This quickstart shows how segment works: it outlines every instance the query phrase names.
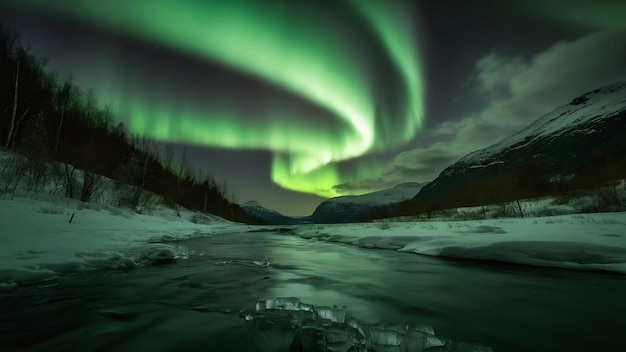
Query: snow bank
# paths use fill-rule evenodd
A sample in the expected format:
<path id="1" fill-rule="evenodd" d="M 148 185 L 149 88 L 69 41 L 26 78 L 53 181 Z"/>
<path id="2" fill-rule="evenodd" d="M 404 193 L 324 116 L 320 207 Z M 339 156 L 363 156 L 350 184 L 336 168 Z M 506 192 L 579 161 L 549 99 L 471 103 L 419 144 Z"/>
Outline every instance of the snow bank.
<path id="1" fill-rule="evenodd" d="M 549 217 L 517 219 L 500 219 L 473 221 L 443 222 L 386 222 L 359 224 L 348 224 L 305 226 L 298 227 L 296 233 L 299 237 L 356 245 L 366 248 L 388 249 L 425 255 L 496 261 L 537 266 L 556 267 L 581 270 L 603 270 L 626 274 L 626 213 L 599 213 L 601 214 L 567 215 Z"/>
<path id="2" fill-rule="evenodd" d="M 217 217 L 205 216 L 202 224 L 190 222 L 198 215 L 189 211 L 180 211 L 179 215 L 173 210 L 164 207 L 158 208 L 148 215 L 136 213 L 129 209 L 120 209 L 99 204 L 85 203 L 76 200 L 39 194 L 40 200 L 17 196 L 12 200 L 0 198 L 0 289 L 44 280 L 63 274 L 92 269 L 124 269 L 153 264 L 167 263 L 188 257 L 185 247 L 174 244 L 178 240 L 236 231 L 247 231 L 250 227 L 232 223 Z"/>
<path id="3" fill-rule="evenodd" d="M 65 274 L 98 269 L 126 269 L 149 265 L 167 263 L 186 258 L 189 252 L 176 241 L 192 238 L 220 234 L 251 231 L 255 227 L 232 223 L 216 217 L 206 216 L 200 224 L 191 221 L 198 216 L 192 212 L 158 208 L 151 214 L 138 214 L 128 209 L 120 209 L 59 197 L 46 197 L 42 201 L 20 196 L 12 200 L 0 198 L 0 289 L 9 289 L 21 284 L 45 285 L 48 279 Z M 435 222 L 383 222 L 358 224 L 302 225 L 292 228 L 299 237 L 356 245 L 366 248 L 380 248 L 425 255 L 498 261 L 530 265 L 585 270 L 605 270 L 626 274 L 626 213 L 605 213 L 603 214 L 567 215 L 538 218 Z"/>

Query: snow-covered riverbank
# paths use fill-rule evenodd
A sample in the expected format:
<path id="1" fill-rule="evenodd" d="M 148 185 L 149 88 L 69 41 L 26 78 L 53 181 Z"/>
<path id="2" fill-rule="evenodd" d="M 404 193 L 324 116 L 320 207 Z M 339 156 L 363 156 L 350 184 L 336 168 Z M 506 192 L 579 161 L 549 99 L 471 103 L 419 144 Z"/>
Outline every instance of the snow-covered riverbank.
<path id="1" fill-rule="evenodd" d="M 39 194 L 36 199 L 29 197 L 16 197 L 12 199 L 0 199 L 0 287 L 12 287 L 17 283 L 43 279 L 55 274 L 102 268 L 130 268 L 144 263 L 173 260 L 185 256 L 185 249 L 162 243 L 170 240 L 188 238 L 235 231 L 247 231 L 249 227 L 224 220 L 218 217 L 182 210 L 178 212 L 165 207 L 159 207 L 148 215 L 138 214 L 131 210 L 90 203 L 82 203 L 76 200 Z"/>
<path id="2" fill-rule="evenodd" d="M 499 219 L 464 221 L 416 222 L 387 222 L 363 224 L 335 225 L 321 225 L 298 228 L 297 233 L 300 237 L 352 244 L 367 248 L 389 249 L 426 255 L 471 259 L 490 260 L 520 264 L 586 270 L 605 270 L 626 274 L 626 213 L 599 213 L 595 214 L 577 214 L 548 217 Z"/>
<path id="3" fill-rule="evenodd" d="M 31 195 L 0 200 L 0 287 L 9 288 L 60 274 L 93 269 L 126 269 L 156 262 L 164 262 L 186 258 L 186 249 L 176 244 L 175 240 L 255 230 L 260 228 L 230 222 L 217 217 L 199 214 L 183 210 L 177 211 L 161 206 L 147 214 L 138 214 L 134 211 L 41 194 L 35 196 Z M 378 248 L 425 255 L 500 261 L 521 264 L 585 270 L 604 270 L 626 274 L 626 213 L 595 213 L 536 218 L 463 221 L 395 222 L 325 225 L 303 225 L 290 227 L 294 234 L 304 238 L 351 244 L 366 248 Z"/>

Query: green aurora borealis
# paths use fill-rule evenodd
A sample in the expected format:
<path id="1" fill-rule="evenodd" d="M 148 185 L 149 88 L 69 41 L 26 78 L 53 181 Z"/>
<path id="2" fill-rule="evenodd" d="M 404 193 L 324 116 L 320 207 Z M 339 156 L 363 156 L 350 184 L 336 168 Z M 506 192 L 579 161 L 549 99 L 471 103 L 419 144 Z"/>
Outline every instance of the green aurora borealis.
<path id="1" fill-rule="evenodd" d="M 74 1 L 72 7 L 57 1 L 20 1 L 20 5 L 92 24 L 181 52 L 251 77 L 299 98 L 313 107 L 306 109 L 294 109 L 279 98 L 263 101 L 237 96 L 208 97 L 202 102 L 164 93 L 156 100 L 145 92 L 146 88 L 129 78 L 109 84 L 103 94 L 97 94 L 102 103 L 110 104 L 118 117 L 125 120 L 130 132 L 155 138 L 161 141 L 202 145 L 224 148 L 270 150 L 273 154 L 271 179 L 283 188 L 329 197 L 339 195 L 336 186 L 376 174 L 377 168 L 356 160 L 356 166 L 347 171 L 340 168 L 339 163 L 366 155 L 395 148 L 412 140 L 421 126 L 424 112 L 423 87 L 416 20 L 403 1 L 354 0 L 334 4 L 332 11 L 308 1 L 188 1 L 184 2 L 137 0 L 112 5 L 110 1 Z M 113 67 L 111 71 L 122 77 L 129 76 Z"/>

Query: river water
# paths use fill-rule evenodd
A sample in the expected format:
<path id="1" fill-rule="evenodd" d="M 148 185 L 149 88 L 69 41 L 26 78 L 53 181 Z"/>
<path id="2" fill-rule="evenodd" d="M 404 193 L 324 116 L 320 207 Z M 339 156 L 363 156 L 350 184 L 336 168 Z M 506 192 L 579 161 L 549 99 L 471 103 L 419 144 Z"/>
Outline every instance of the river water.
<path id="1" fill-rule="evenodd" d="M 81 272 L 0 293 L 0 350 L 89 351 L 288 351 L 294 339 L 295 329 L 291 323 L 278 324 L 244 312 L 254 312 L 258 300 L 276 297 L 297 297 L 302 302 L 318 306 L 347 306 L 346 314 L 364 326 L 375 326 L 382 323 L 413 326 L 424 324 L 433 328 L 437 337 L 489 346 L 496 351 L 626 351 L 626 277 L 617 275 L 467 261 L 454 261 L 386 250 L 365 249 L 354 246 L 303 239 L 288 234 L 270 233 L 242 233 L 201 238 L 174 243 L 188 249 L 189 259 L 130 270 L 108 270 Z"/>

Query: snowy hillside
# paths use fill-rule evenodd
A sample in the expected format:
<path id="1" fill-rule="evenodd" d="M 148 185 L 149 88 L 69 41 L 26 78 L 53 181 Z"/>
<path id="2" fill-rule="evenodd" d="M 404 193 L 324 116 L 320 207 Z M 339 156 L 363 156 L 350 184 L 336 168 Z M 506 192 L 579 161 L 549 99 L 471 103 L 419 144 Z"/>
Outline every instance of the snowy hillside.
<path id="1" fill-rule="evenodd" d="M 595 125 L 602 124 L 606 118 L 610 118 L 626 110 L 626 82 L 621 82 L 603 88 L 594 90 L 572 100 L 568 105 L 562 106 L 543 116 L 524 129 L 509 137 L 488 147 L 469 154 L 459 160 L 456 164 L 472 165 L 472 167 L 488 166 L 501 161 L 493 160 L 495 156 L 503 153 L 507 150 L 524 148 L 536 141 L 546 138 L 556 138 L 568 134 L 586 135 L 596 133 Z M 459 169 L 459 167 L 445 169 L 448 173 L 453 172 Z"/>
<path id="2" fill-rule="evenodd" d="M 257 201 L 249 201 L 239 205 L 243 211 L 250 216 L 262 219 L 265 224 L 282 225 L 302 224 L 308 222 L 303 220 L 283 215 L 278 212 L 274 210 L 269 209 L 265 207 Z"/>
<path id="3" fill-rule="evenodd" d="M 148 214 L 139 214 L 130 209 L 113 207 L 101 204 L 81 202 L 77 200 L 42 193 L 36 194 L 31 195 L 0 198 L 0 282 L 0 289 L 14 287 L 18 284 L 41 280 L 59 275 L 95 269 L 126 269 L 186 258 L 188 254 L 185 249 L 175 244 L 176 240 L 198 237 L 223 232 L 246 231 L 249 227 L 233 223 L 213 215 L 196 213 L 183 209 L 175 210 L 159 205 Z"/>
<path id="4" fill-rule="evenodd" d="M 376 248 L 423 255 L 482 260 L 520 264 L 532 266 L 554 267 L 578 270 L 600 270 L 626 274 L 626 213 L 580 214 L 518 219 L 496 219 L 473 221 L 394 222 L 389 221 L 374 223 L 352 224 L 334 224 L 311 227 L 303 226 L 296 229 L 296 233 L 299 237 L 354 245 L 364 248 Z"/>
<path id="5" fill-rule="evenodd" d="M 415 204 L 436 204 L 434 208 L 446 208 L 493 203 L 500 201 L 498 197 L 523 198 L 554 193 L 555 189 L 551 184 L 555 180 L 569 180 L 574 176 L 587 178 L 578 184 L 586 187 L 599 186 L 593 183 L 610 181 L 623 178 L 626 149 L 626 141 L 623 137 L 626 133 L 626 81 L 591 91 L 574 99 L 568 104 L 560 107 L 544 115 L 524 129 L 507 138 L 488 147 L 469 154 L 447 168 L 432 182 L 424 187 L 412 201 Z"/>
<path id="6" fill-rule="evenodd" d="M 415 196 L 425 184 L 412 182 L 400 184 L 390 189 L 383 190 L 358 196 L 342 196 L 329 199 L 320 204 L 309 218 L 311 222 L 322 223 L 331 223 L 350 222 L 357 221 L 378 214 L 389 214 L 398 204 Z"/>

